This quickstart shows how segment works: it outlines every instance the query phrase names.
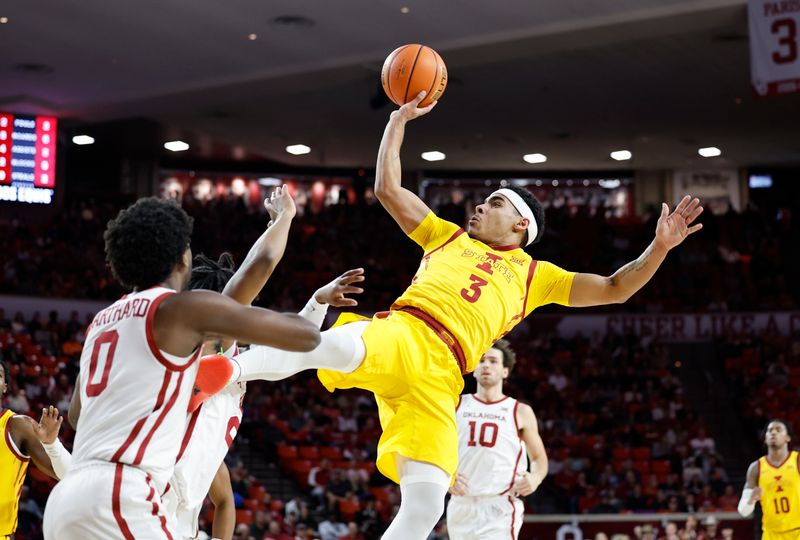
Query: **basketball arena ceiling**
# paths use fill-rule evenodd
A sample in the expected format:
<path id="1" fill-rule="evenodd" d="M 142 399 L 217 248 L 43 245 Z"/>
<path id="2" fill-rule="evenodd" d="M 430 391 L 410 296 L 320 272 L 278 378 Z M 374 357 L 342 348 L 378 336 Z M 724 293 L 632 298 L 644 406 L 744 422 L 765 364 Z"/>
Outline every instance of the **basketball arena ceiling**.
<path id="1" fill-rule="evenodd" d="M 76 127 L 123 118 L 146 117 L 165 125 L 165 135 L 196 141 L 219 141 L 241 156 L 246 150 L 286 164 L 335 167 L 372 166 L 385 120 L 391 110 L 379 89 L 379 71 L 386 54 L 402 43 L 421 42 L 437 48 L 447 63 L 451 77 L 444 99 L 433 113 L 409 127 L 403 157 L 406 167 L 461 169 L 609 169 L 621 166 L 609 158 L 611 150 L 632 150 L 631 168 L 791 164 L 800 162 L 800 95 L 757 99 L 750 90 L 746 0 L 148 0 L 115 3 L 104 0 L 10 0 L 0 5 L 0 72 L 0 110 L 21 113 L 54 113 Z M 418 157 L 423 150 L 442 150 L 448 159 L 431 165 Z M 284 147 L 301 142 L 313 147 L 307 156 L 289 156 Z M 718 146 L 724 154 L 706 161 L 695 151 L 702 146 Z M 532 166 L 521 161 L 523 153 L 546 153 L 547 163 Z"/>

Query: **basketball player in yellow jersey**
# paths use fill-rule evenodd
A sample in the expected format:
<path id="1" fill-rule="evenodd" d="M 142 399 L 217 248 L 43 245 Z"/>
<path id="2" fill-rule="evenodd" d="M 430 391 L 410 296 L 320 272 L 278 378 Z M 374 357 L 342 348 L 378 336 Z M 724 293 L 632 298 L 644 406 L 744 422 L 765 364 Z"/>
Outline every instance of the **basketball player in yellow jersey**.
<path id="1" fill-rule="evenodd" d="M 278 380 L 304 369 L 319 368 L 319 378 L 328 390 L 358 387 L 375 393 L 383 432 L 379 442 L 377 464 L 381 472 L 401 485 L 401 510 L 385 533 L 384 540 L 424 540 L 443 513 L 445 495 L 457 467 L 459 442 L 454 413 L 463 384 L 463 374 L 473 371 L 484 351 L 537 307 L 552 303 L 578 307 L 624 302 L 651 278 L 670 250 L 702 226 L 689 226 L 702 212 L 698 199 L 684 198 L 671 215 L 664 204 L 653 242 L 638 259 L 626 265 L 610 277 L 568 272 L 546 261 L 535 261 L 522 249 L 540 239 L 544 228 L 544 211 L 530 191 L 515 187 L 498 190 L 477 207 L 466 231 L 436 216 L 417 195 L 402 187 L 399 155 L 406 123 L 434 108 L 418 108 L 424 94 L 392 113 L 381 142 L 376 170 L 375 195 L 407 235 L 425 250 L 421 265 L 410 286 L 389 310 L 366 321 L 344 316 L 338 322 L 355 321 L 323 332 L 321 343 L 313 352 L 296 354 L 258 346 L 239 356 L 231 381 Z"/>
<path id="2" fill-rule="evenodd" d="M 767 454 L 750 464 L 747 473 L 746 482 L 738 508 L 739 513 L 744 517 L 751 515 L 757 502 L 761 503 L 762 515 L 762 540 L 800 540 L 800 456 L 797 451 L 789 451 L 791 436 L 785 422 L 778 420 L 773 420 L 768 423 L 763 440 L 768 450 Z"/>
<path id="3" fill-rule="evenodd" d="M 50 448 L 62 448 L 60 442 L 56 443 L 61 421 L 57 410 L 51 406 L 49 410 L 43 410 L 42 421 L 38 423 L 28 416 L 18 415 L 8 409 L 0 408 L 0 540 L 8 540 L 16 530 L 17 524 L 19 498 L 29 462 L 32 460 L 41 471 L 55 479 L 61 478 L 54 470 L 60 467 L 63 474 L 65 467 L 55 459 L 52 464 L 48 453 L 55 451 Z M 0 359 L 0 396 L 5 395 L 7 388 L 7 379 L 9 372 L 5 363 Z M 45 446 L 51 447 L 46 450 Z"/>

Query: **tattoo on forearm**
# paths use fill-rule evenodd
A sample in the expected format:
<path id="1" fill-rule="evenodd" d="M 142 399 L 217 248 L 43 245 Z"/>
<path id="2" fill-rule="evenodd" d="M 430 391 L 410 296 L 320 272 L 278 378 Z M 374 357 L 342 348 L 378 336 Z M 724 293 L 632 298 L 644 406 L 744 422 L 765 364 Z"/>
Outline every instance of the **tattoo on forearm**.
<path id="1" fill-rule="evenodd" d="M 612 286 L 619 286 L 623 277 L 632 272 L 638 272 L 645 268 L 648 265 L 649 259 L 652 255 L 654 250 L 652 243 L 637 259 L 625 265 L 612 275 L 610 279 Z"/>

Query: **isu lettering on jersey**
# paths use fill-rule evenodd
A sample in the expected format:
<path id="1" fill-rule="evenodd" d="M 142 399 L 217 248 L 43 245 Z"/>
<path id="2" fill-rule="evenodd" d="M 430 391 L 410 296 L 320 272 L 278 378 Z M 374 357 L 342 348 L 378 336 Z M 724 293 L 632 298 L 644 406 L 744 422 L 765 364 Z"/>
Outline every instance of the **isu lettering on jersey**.
<path id="1" fill-rule="evenodd" d="M 472 395 L 462 395 L 456 414 L 456 419 L 459 437 L 459 459 L 458 472 L 465 474 L 468 478 L 468 496 L 485 496 L 502 495 L 508 493 L 517 475 L 528 470 L 528 461 L 524 443 L 521 438 L 516 418 L 518 401 L 508 396 L 496 402 L 485 402 Z"/>
<path id="2" fill-rule="evenodd" d="M 798 451 L 791 451 L 784 462 L 777 466 L 770 464 L 765 455 L 760 458 L 758 464 L 759 470 L 758 485 L 763 491 L 760 501 L 762 512 L 762 526 L 763 530 L 774 533 L 800 529 L 800 472 L 797 468 L 800 464 Z"/>
<path id="3" fill-rule="evenodd" d="M 187 357 L 176 357 L 158 349 L 152 327 L 159 303 L 176 291 L 159 286 L 124 297 L 98 314 L 89 328 L 80 361 L 80 371 L 77 388 L 80 392 L 81 412 L 74 445 L 73 462 L 75 466 L 92 461 L 114 462 L 137 467 L 149 474 L 161 493 L 172 473 L 182 439 L 173 434 L 185 432 L 186 412 L 196 374 L 199 350 Z"/>
<path id="4" fill-rule="evenodd" d="M 567 305 L 574 274 L 546 261 L 535 261 L 518 246 L 492 247 L 472 238 L 456 225 L 440 218 L 431 212 L 409 236 L 425 250 L 420 266 L 409 287 L 391 308 L 412 307 L 423 311 L 442 325 L 456 338 L 464 353 L 467 373 L 474 370 L 482 355 L 495 341 L 505 335 L 536 307 L 552 303 Z"/>

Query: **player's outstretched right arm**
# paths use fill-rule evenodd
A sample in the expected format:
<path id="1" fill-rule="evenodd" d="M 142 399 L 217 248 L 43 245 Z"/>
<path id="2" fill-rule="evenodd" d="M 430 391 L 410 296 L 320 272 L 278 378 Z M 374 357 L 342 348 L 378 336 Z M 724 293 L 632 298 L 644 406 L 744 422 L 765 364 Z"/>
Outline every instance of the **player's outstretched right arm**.
<path id="1" fill-rule="evenodd" d="M 243 305 L 250 305 L 258 295 L 282 258 L 285 250 L 292 221 L 296 213 L 296 207 L 286 185 L 276 189 L 264 203 L 270 215 L 270 226 L 254 244 L 249 251 L 245 259 L 225 287 L 223 294 L 232 298 Z"/>
<path id="2" fill-rule="evenodd" d="M 163 300 L 156 313 L 154 327 L 155 341 L 160 349 L 178 356 L 188 356 L 205 340 L 226 336 L 244 343 L 267 345 L 281 349 L 301 352 L 313 350 L 320 342 L 320 331 L 310 322 L 295 314 L 284 314 L 265 309 L 241 305 L 227 296 L 210 291 L 196 290 L 173 295 Z"/>
<path id="3" fill-rule="evenodd" d="M 754 461 L 750 465 L 747 472 L 745 486 L 737 509 L 740 515 L 747 517 L 752 514 L 756 503 L 759 501 L 762 494 L 762 490 L 758 485 L 758 470 L 759 468 L 758 461 Z"/>
<path id="4" fill-rule="evenodd" d="M 423 108 L 418 108 L 419 104 L 425 96 L 425 92 L 421 92 L 416 98 L 391 114 L 383 135 L 378 153 L 374 191 L 377 198 L 406 234 L 413 232 L 430 212 L 430 208 L 414 193 L 402 187 L 401 182 L 401 171 L 400 152 L 404 137 L 406 123 L 431 111 L 437 102 Z"/>

